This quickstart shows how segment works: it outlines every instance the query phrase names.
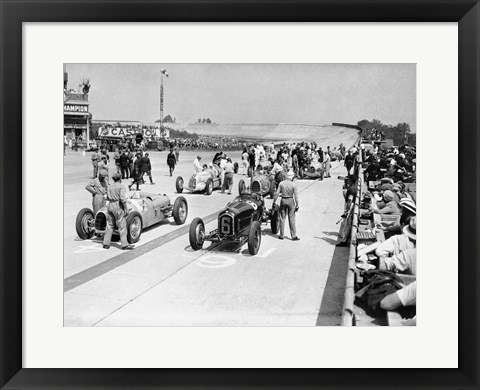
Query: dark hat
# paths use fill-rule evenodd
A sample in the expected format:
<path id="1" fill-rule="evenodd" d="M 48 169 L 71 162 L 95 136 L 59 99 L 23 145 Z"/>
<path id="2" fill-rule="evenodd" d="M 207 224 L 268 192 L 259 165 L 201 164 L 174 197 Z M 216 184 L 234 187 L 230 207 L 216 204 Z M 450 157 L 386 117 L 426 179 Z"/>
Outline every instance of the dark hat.
<path id="1" fill-rule="evenodd" d="M 122 175 L 120 173 L 116 172 L 112 175 L 112 179 L 115 181 L 117 181 L 121 179 L 122 177 Z"/>

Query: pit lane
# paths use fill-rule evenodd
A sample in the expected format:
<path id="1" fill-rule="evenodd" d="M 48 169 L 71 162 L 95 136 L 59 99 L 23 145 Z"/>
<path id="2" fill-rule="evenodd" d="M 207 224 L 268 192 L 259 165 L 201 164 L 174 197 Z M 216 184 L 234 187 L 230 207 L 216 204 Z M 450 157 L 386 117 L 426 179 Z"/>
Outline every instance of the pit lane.
<path id="1" fill-rule="evenodd" d="M 68 151 L 65 158 L 64 229 L 64 326 L 139 326 L 252 325 L 259 326 L 284 325 L 307 326 L 318 325 L 321 311 L 333 323 L 332 317 L 340 316 L 338 305 L 343 274 L 331 281 L 332 259 L 342 262 L 339 251 L 347 249 L 335 247 L 338 220 L 343 208 L 341 189 L 342 182 L 336 179 L 337 174 L 343 174 L 343 168 L 334 162 L 331 179 L 320 181 L 296 181 L 300 192 L 300 210 L 297 214 L 297 228 L 301 241 L 279 240 L 272 235 L 268 226 L 263 226 L 262 245 L 257 256 L 250 256 L 245 245 L 239 248 L 228 244 L 214 244 L 196 252 L 190 248 L 188 240 L 188 227 L 192 219 L 198 216 L 207 220 L 206 229 L 213 230 L 216 226 L 216 215 L 237 192 L 238 181 L 244 175 L 234 175 L 234 195 L 228 195 L 215 191 L 210 195 L 184 193 L 190 209 L 185 225 L 177 226 L 171 221 L 166 221 L 144 231 L 134 251 L 122 252 L 114 242 L 109 250 L 104 250 L 100 240 L 80 240 L 76 235 L 74 224 L 76 214 L 82 207 L 90 207 L 91 199 L 84 187 L 91 172 L 90 158 L 79 153 Z M 180 174 L 186 179 L 191 175 L 194 157 L 199 153 L 205 161 L 211 161 L 214 152 L 181 151 L 179 164 L 173 177 L 169 176 L 166 164 L 166 152 L 150 152 L 155 185 L 144 184 L 141 190 L 167 194 L 173 200 L 179 195 L 175 193 L 175 177 Z M 332 307 L 325 308 L 324 294 L 332 300 Z M 235 161 L 240 162 L 240 152 L 228 153 Z M 271 206 L 271 200 L 267 199 L 267 207 Z"/>

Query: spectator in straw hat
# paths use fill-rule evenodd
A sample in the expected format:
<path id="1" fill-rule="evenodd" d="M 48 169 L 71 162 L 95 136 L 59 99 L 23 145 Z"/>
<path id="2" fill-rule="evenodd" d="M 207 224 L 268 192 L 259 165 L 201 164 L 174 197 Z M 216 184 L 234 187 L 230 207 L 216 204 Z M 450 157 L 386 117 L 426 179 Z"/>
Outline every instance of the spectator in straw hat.
<path id="1" fill-rule="evenodd" d="M 381 224 L 377 225 L 378 228 L 384 230 L 386 237 L 388 238 L 393 235 L 398 234 L 402 234 L 404 226 L 408 225 L 411 218 L 416 216 L 416 205 L 411 199 L 407 198 L 402 198 L 400 201 L 400 206 L 402 213 L 398 222 L 393 221 L 389 222 L 383 221 Z"/>

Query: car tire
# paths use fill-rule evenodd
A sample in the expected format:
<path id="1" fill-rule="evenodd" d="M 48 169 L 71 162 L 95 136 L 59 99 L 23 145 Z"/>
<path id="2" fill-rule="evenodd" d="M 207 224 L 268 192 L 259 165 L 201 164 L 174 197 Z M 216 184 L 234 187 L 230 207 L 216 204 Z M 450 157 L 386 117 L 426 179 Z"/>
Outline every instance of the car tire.
<path id="1" fill-rule="evenodd" d="M 279 211 L 278 209 L 274 209 L 272 212 L 270 220 L 270 222 L 272 234 L 276 234 L 278 233 L 279 225 Z"/>
<path id="2" fill-rule="evenodd" d="M 139 241 L 143 228 L 143 223 L 141 215 L 137 211 L 133 211 L 128 214 L 126 222 L 127 234 L 127 239 L 129 244 L 133 244 Z"/>
<path id="3" fill-rule="evenodd" d="M 77 215 L 75 224 L 77 233 L 80 238 L 84 240 L 92 237 L 94 233 L 94 229 L 93 226 L 95 218 L 92 210 L 88 208 L 82 208 Z M 92 226 L 92 228 L 89 227 Z"/>
<path id="4" fill-rule="evenodd" d="M 189 230 L 189 239 L 191 248 L 196 251 L 202 249 L 204 241 L 205 228 L 204 223 L 202 219 L 197 217 L 191 222 Z"/>
<path id="5" fill-rule="evenodd" d="M 251 224 L 248 237 L 248 249 L 249 253 L 253 256 L 257 254 L 259 250 L 261 243 L 261 229 L 259 221 L 255 221 Z"/>
<path id="6" fill-rule="evenodd" d="M 237 174 L 239 169 L 239 165 L 236 161 L 234 164 L 234 173 Z"/>
<path id="7" fill-rule="evenodd" d="M 175 200 L 173 208 L 173 214 L 174 220 L 177 225 L 181 225 L 184 224 L 186 219 L 188 215 L 188 205 L 186 200 L 182 195 Z"/>
<path id="8" fill-rule="evenodd" d="M 211 178 L 210 178 L 208 179 L 207 179 L 205 187 L 205 194 L 207 195 L 211 195 L 213 190 L 213 182 Z"/>
<path id="9" fill-rule="evenodd" d="M 274 198 L 275 192 L 276 190 L 275 185 L 275 181 L 274 181 L 270 183 L 270 187 L 269 194 L 272 199 Z"/>
<path id="10" fill-rule="evenodd" d="M 246 192 L 246 185 L 244 180 L 242 178 L 239 182 L 238 187 L 239 195 L 242 195 L 242 193 Z"/>
<path id="11" fill-rule="evenodd" d="M 176 189 L 177 193 L 182 193 L 183 191 L 184 185 L 184 181 L 182 177 L 180 175 L 176 180 Z"/>

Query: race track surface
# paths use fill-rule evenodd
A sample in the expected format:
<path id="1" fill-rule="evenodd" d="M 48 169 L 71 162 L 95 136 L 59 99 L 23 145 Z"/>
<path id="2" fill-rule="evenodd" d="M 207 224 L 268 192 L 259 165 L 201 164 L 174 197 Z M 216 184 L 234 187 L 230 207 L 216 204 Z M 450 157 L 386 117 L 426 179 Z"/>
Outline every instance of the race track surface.
<path id="1" fill-rule="evenodd" d="M 202 217 L 206 223 L 206 231 L 215 229 L 217 213 L 237 194 L 238 180 L 246 177 L 240 173 L 234 176 L 234 196 L 214 191 L 212 195 L 182 193 L 188 202 L 189 212 L 186 224 L 178 226 L 170 219 L 144 231 L 140 241 L 132 251 L 121 251 L 119 242 L 113 242 L 109 250 L 103 249 L 101 239 L 81 240 L 75 232 L 75 216 L 82 207 L 91 207 L 91 196 L 84 188 L 91 174 L 90 156 L 68 150 L 64 162 L 64 326 L 307 326 L 340 324 L 348 253 L 347 248 L 335 247 L 339 227 L 338 222 L 343 211 L 342 182 L 337 176 L 346 174 L 342 163 L 333 163 L 332 178 L 321 181 L 300 180 L 296 181 L 300 194 L 300 209 L 297 215 L 297 230 L 301 241 L 291 242 L 287 223 L 286 239 L 282 241 L 272 234 L 269 226 L 262 226 L 262 242 L 258 256 L 250 256 L 246 244 L 239 248 L 224 244 L 206 244 L 202 250 L 194 252 L 189 245 L 188 228 L 194 217 Z M 181 151 L 179 164 L 173 177 L 169 176 L 166 164 L 166 152 L 150 152 L 155 185 L 146 184 L 141 187 L 143 191 L 166 194 L 173 200 L 179 195 L 175 193 L 175 179 L 178 174 L 188 179 L 192 172 L 193 160 L 198 153 L 203 157 L 203 161 L 211 161 L 214 151 Z M 240 163 L 240 152 L 233 152 L 228 155 Z M 267 198 L 266 205 L 271 208 L 272 200 Z M 115 170 L 111 162 L 110 171 Z M 332 147 L 339 143 L 331 142 Z"/>

